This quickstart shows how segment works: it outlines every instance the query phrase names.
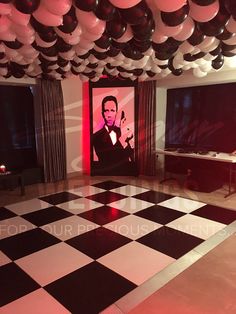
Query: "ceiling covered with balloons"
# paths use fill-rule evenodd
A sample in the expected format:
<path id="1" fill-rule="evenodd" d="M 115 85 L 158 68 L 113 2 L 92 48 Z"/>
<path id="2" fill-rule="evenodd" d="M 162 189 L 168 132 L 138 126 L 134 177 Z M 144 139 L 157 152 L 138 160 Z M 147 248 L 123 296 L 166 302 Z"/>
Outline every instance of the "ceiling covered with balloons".
<path id="1" fill-rule="evenodd" d="M 26 77 L 52 79 L 62 79 L 78 75 L 82 81 L 90 80 L 95 81 L 105 75 L 111 78 L 129 79 L 133 80 L 160 79 L 170 75 L 179 76 L 190 70 L 197 77 L 204 77 L 210 72 L 220 70 L 224 64 L 231 66 L 235 66 L 236 46 L 236 0 L 230 0 L 63 0 L 0 0 L 0 78 L 7 78 L 11 77 L 20 78 Z"/>

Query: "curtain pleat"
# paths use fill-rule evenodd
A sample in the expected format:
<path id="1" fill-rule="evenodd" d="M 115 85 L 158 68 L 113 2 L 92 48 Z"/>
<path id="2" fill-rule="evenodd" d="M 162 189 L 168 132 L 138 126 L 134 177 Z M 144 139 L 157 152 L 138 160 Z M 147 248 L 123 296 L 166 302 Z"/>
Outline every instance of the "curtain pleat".
<path id="1" fill-rule="evenodd" d="M 36 132 L 38 159 L 39 164 L 43 167 L 44 173 L 44 178 L 45 182 L 54 182 L 60 180 L 66 179 L 66 150 L 65 129 L 65 125 L 62 90 L 60 81 L 39 80 L 36 89 L 36 103 L 35 110 Z"/>
<path id="2" fill-rule="evenodd" d="M 147 175 L 151 176 L 156 175 L 156 165 L 155 142 L 155 133 L 156 111 L 156 81 L 147 81 L 138 83 L 138 117 L 139 115 L 138 124 L 138 167 L 140 175 Z"/>

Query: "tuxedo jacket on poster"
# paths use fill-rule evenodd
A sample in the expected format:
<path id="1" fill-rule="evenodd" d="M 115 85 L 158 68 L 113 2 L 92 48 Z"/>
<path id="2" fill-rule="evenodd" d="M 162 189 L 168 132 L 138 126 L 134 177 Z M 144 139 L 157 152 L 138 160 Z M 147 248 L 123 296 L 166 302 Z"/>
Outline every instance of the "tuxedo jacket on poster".
<path id="1" fill-rule="evenodd" d="M 99 162 L 103 163 L 105 165 L 120 165 L 129 162 L 129 157 L 131 152 L 129 147 L 123 148 L 123 147 L 119 141 L 119 137 L 121 136 L 121 131 L 119 127 L 115 126 L 113 127 L 113 131 L 116 133 L 117 137 L 117 141 L 113 146 L 113 144 L 108 131 L 107 130 L 104 125 L 104 127 L 95 133 L 93 135 L 93 146 L 97 155 Z"/>

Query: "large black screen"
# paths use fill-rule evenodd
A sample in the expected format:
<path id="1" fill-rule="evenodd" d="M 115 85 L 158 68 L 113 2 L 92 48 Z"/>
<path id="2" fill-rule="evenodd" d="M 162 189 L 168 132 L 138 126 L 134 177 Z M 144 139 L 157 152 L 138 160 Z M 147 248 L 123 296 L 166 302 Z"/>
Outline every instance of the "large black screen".
<path id="1" fill-rule="evenodd" d="M 6 165 L 8 170 L 24 169 L 36 166 L 37 162 L 36 153 L 34 120 L 34 112 L 33 95 L 30 87 L 20 86 L 6 86 L 2 85 L 0 88 L 0 110 L 1 124 L 0 131 L 0 162 Z"/>
<path id="2" fill-rule="evenodd" d="M 167 93 L 166 133 L 166 147 L 187 149 L 225 152 L 229 153 L 236 149 L 236 83 L 229 84 L 209 85 L 205 86 L 174 89 L 169 89 Z"/>

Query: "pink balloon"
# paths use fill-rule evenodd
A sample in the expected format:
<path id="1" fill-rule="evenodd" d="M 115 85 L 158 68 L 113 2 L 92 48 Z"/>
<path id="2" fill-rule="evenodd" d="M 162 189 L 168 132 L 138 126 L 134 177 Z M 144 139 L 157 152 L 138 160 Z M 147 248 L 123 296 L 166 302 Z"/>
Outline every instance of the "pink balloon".
<path id="1" fill-rule="evenodd" d="M 50 12 L 53 14 L 58 15 L 65 15 L 70 9 L 72 4 L 72 0 L 59 0 L 61 1 L 55 0 L 41 0 L 41 1 L 45 6 L 48 10 Z"/>
<path id="2" fill-rule="evenodd" d="M 34 18 L 39 22 L 46 26 L 58 26 L 62 25 L 63 21 L 63 20 L 62 16 L 60 16 L 50 13 L 41 3 L 39 7 L 33 14 Z"/>
<path id="3" fill-rule="evenodd" d="M 183 27 L 183 23 L 176 26 L 171 27 L 164 24 L 164 23 L 161 18 L 160 13 L 159 13 L 155 22 L 156 22 L 157 29 L 159 29 L 161 33 L 165 35 L 165 36 L 172 37 L 178 34 L 179 34 Z"/>
<path id="4" fill-rule="evenodd" d="M 174 40 L 175 39 L 179 41 L 184 41 L 190 37 L 193 33 L 195 26 L 193 20 L 192 21 L 191 17 L 187 17 L 185 21 L 182 23 L 183 25 L 182 29 L 178 34 L 174 36 Z"/>
<path id="5" fill-rule="evenodd" d="M 1 33 L 6 32 L 8 31 L 11 25 L 11 23 L 9 19 L 5 16 L 1 16 L 3 17 L 0 17 L 0 31 Z"/>
<path id="6" fill-rule="evenodd" d="M 156 29 L 153 34 L 152 37 L 152 41 L 156 43 L 161 43 L 165 42 L 168 38 L 168 37 L 164 35 L 157 29 Z"/>
<path id="7" fill-rule="evenodd" d="M 228 23 L 227 22 L 226 28 L 229 32 L 234 33 L 236 33 L 236 22 L 234 18 L 232 17 L 234 16 L 231 16 Z"/>
<path id="8" fill-rule="evenodd" d="M 118 42 L 127 42 L 133 38 L 133 33 L 131 28 L 129 24 L 128 23 L 125 33 L 119 38 L 115 40 Z"/>
<path id="9" fill-rule="evenodd" d="M 0 3 L 0 15 L 7 15 L 11 13 L 11 8 L 10 4 Z"/>
<path id="10" fill-rule="evenodd" d="M 130 8 L 136 5 L 140 2 L 142 1 L 140 0 L 109 0 L 110 3 L 114 5 L 114 6 L 118 8 L 125 9 Z"/>
<path id="11" fill-rule="evenodd" d="M 76 9 L 76 16 L 79 23 L 79 24 L 83 25 L 88 28 L 96 26 L 98 24 L 99 20 L 93 12 L 89 12 L 83 11 L 77 8 Z"/>
<path id="12" fill-rule="evenodd" d="M 14 23 L 24 26 L 25 26 L 29 24 L 30 16 L 30 14 L 26 14 L 22 13 L 16 9 L 14 5 L 12 5 L 11 8 L 11 15 L 10 13 L 9 17 Z"/>
<path id="13" fill-rule="evenodd" d="M 202 6 L 198 5 L 190 0 L 189 0 L 190 8 L 189 15 L 195 20 L 199 22 L 207 22 L 214 18 L 217 14 L 219 10 L 219 1 L 217 0 L 211 4 L 206 6 Z"/>
<path id="14" fill-rule="evenodd" d="M 153 1 L 158 9 L 165 12 L 173 12 L 179 9 L 184 6 L 187 2 L 187 0 L 153 0 Z"/>

